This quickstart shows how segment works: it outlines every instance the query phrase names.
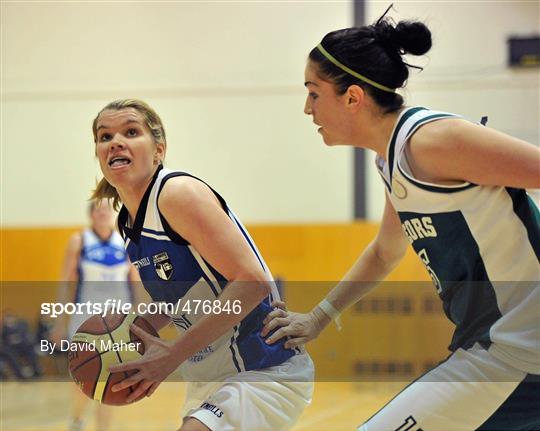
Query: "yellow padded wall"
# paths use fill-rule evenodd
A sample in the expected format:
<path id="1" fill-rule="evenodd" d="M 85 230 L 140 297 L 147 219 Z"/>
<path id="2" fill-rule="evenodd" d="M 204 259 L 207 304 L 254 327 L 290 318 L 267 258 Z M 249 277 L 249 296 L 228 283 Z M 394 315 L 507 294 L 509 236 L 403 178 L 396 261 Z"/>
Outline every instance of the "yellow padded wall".
<path id="1" fill-rule="evenodd" d="M 328 328 L 308 349 L 316 362 L 318 379 L 348 379 L 354 376 L 361 379 L 365 373 L 387 375 L 388 368 L 417 373 L 444 357 L 451 333 L 450 326 L 443 314 L 433 288 L 429 287 L 429 278 L 421 262 L 410 248 L 402 262 L 387 279 L 395 283 L 384 283 L 357 305 L 344 313 L 342 317 L 343 330 L 338 332 L 335 326 Z M 377 233 L 378 224 L 358 222 L 349 224 L 287 225 L 256 225 L 248 228 L 274 276 L 284 280 L 286 301 L 289 309 L 304 312 L 316 305 L 345 273 Z M 5 229 L 1 231 L 1 267 L 0 276 L 2 281 L 54 281 L 59 279 L 64 252 L 69 237 L 81 228 Z M 19 286 L 16 290 L 2 282 L 1 297 L 2 309 L 9 308 L 35 323 L 41 302 L 56 301 L 56 284 L 47 282 L 33 290 Z"/>

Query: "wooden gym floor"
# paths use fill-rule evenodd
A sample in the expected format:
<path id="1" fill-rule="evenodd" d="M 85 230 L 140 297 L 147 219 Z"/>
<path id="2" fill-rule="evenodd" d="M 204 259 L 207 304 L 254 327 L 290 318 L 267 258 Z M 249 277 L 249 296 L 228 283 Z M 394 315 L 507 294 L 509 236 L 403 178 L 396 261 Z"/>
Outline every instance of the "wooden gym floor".
<path id="1" fill-rule="evenodd" d="M 375 382 L 361 383 L 339 382 L 316 382 L 313 403 L 306 409 L 299 422 L 292 430 L 297 431 L 352 431 L 364 420 L 368 418 L 405 386 L 409 382 Z M 72 385 L 71 382 L 5 382 L 0 384 L 0 431 L 63 431 L 67 429 Z M 153 396 L 131 406 L 115 407 L 112 431 L 176 431 L 180 423 L 179 412 L 185 393 L 185 384 L 176 382 L 164 382 Z M 94 415 L 89 405 L 85 418 L 85 431 L 95 431 Z"/>

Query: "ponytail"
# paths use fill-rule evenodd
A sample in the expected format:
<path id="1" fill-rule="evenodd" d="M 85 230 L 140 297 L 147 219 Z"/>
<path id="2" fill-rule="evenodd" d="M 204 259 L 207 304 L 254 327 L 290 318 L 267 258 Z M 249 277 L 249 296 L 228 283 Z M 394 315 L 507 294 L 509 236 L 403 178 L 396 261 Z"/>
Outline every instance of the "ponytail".
<path id="1" fill-rule="evenodd" d="M 113 210 L 118 211 L 120 207 L 120 198 L 116 189 L 103 177 L 98 183 L 95 189 L 92 191 L 91 200 L 98 200 L 105 199 L 112 200 Z"/>

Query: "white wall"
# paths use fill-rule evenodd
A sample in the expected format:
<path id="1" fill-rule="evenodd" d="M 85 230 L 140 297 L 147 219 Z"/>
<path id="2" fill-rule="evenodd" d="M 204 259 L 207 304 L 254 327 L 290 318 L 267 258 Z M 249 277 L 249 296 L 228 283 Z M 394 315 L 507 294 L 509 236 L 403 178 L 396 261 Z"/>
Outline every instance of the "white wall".
<path id="1" fill-rule="evenodd" d="M 540 34 L 540 3 L 527 1 L 439 1 L 424 2 L 394 2 L 395 7 L 391 14 L 397 21 L 404 19 L 418 19 L 426 23 L 432 31 L 433 47 L 425 57 L 409 56 L 408 62 L 426 68 L 421 72 L 411 71 L 408 84 L 403 94 L 408 105 L 419 105 L 438 110 L 458 113 L 473 121 L 479 121 L 482 116 L 487 115 L 489 120 L 487 125 L 535 144 L 540 145 L 540 95 L 539 91 L 540 77 L 538 68 L 530 70 L 516 70 L 507 68 L 507 38 L 512 35 Z M 384 205 L 384 189 L 372 161 L 374 157 L 370 154 L 368 165 L 368 218 L 379 219 Z M 369 2 L 368 7 L 368 22 L 374 22 L 386 9 L 388 2 Z"/>
<path id="2" fill-rule="evenodd" d="M 94 159 L 90 123 L 99 109 L 113 98 L 138 97 L 152 104 L 164 119 L 169 141 L 167 165 L 200 175 L 223 194 L 245 222 L 277 222 L 347 221 L 352 216 L 352 151 L 346 148 L 325 148 L 309 119 L 302 112 L 305 94 L 302 84 L 305 57 L 326 32 L 352 24 L 352 2 L 312 2 L 120 3 L 105 2 L 1 3 L 1 217 L 2 226 L 84 224 L 86 201 L 100 170 Z M 506 69 L 506 36 L 539 32 L 539 2 L 395 2 L 394 18 L 418 18 L 427 22 L 434 34 L 434 47 L 426 57 L 409 59 L 427 68 L 421 73 L 413 72 L 405 95 L 408 103 L 456 112 L 475 120 L 487 114 L 490 126 L 539 144 L 538 71 L 513 71 Z M 382 206 L 383 189 L 372 163 L 368 163 L 368 217 L 378 219 Z M 371 23 L 384 11 L 389 2 L 368 2 L 367 19 Z"/>
<path id="3" fill-rule="evenodd" d="M 307 54 L 327 30 L 351 25 L 352 5 L 348 2 L 334 3 L 108 3 L 64 3 L 2 3 L 2 225 L 58 225 L 84 223 L 85 219 L 85 201 L 99 174 L 99 167 L 94 159 L 90 125 L 95 115 L 108 101 L 124 97 L 142 98 L 151 104 L 162 117 L 167 131 L 169 147 L 166 162 L 169 167 L 186 170 L 202 177 L 221 192 L 245 222 L 347 221 L 352 213 L 352 174 L 351 151 L 347 149 L 332 151 L 325 147 L 311 122 L 303 113 L 304 96 L 303 71 Z"/>

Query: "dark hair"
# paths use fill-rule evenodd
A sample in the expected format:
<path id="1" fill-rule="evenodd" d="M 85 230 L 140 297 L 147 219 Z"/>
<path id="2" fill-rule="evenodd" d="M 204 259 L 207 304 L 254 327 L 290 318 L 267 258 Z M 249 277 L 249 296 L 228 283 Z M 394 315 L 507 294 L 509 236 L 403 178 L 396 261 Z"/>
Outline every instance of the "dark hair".
<path id="1" fill-rule="evenodd" d="M 404 86 L 409 75 L 408 67 L 415 67 L 404 62 L 402 55 L 409 53 L 415 55 L 422 55 L 429 51 L 432 44 L 430 31 L 423 23 L 414 21 L 401 21 L 396 25 L 388 18 L 383 16 L 374 24 L 358 28 L 349 28 L 330 32 L 322 39 L 321 44 L 325 50 L 339 62 L 356 72 L 379 84 L 394 89 L 400 88 Z M 309 60 L 316 64 L 320 77 L 335 84 L 337 94 L 344 94 L 350 85 L 357 85 L 363 88 L 385 112 L 392 112 L 398 110 L 403 104 L 403 99 L 399 94 L 379 89 L 357 78 L 338 67 L 331 62 L 320 52 L 318 48 L 314 48 L 309 55 Z"/>

